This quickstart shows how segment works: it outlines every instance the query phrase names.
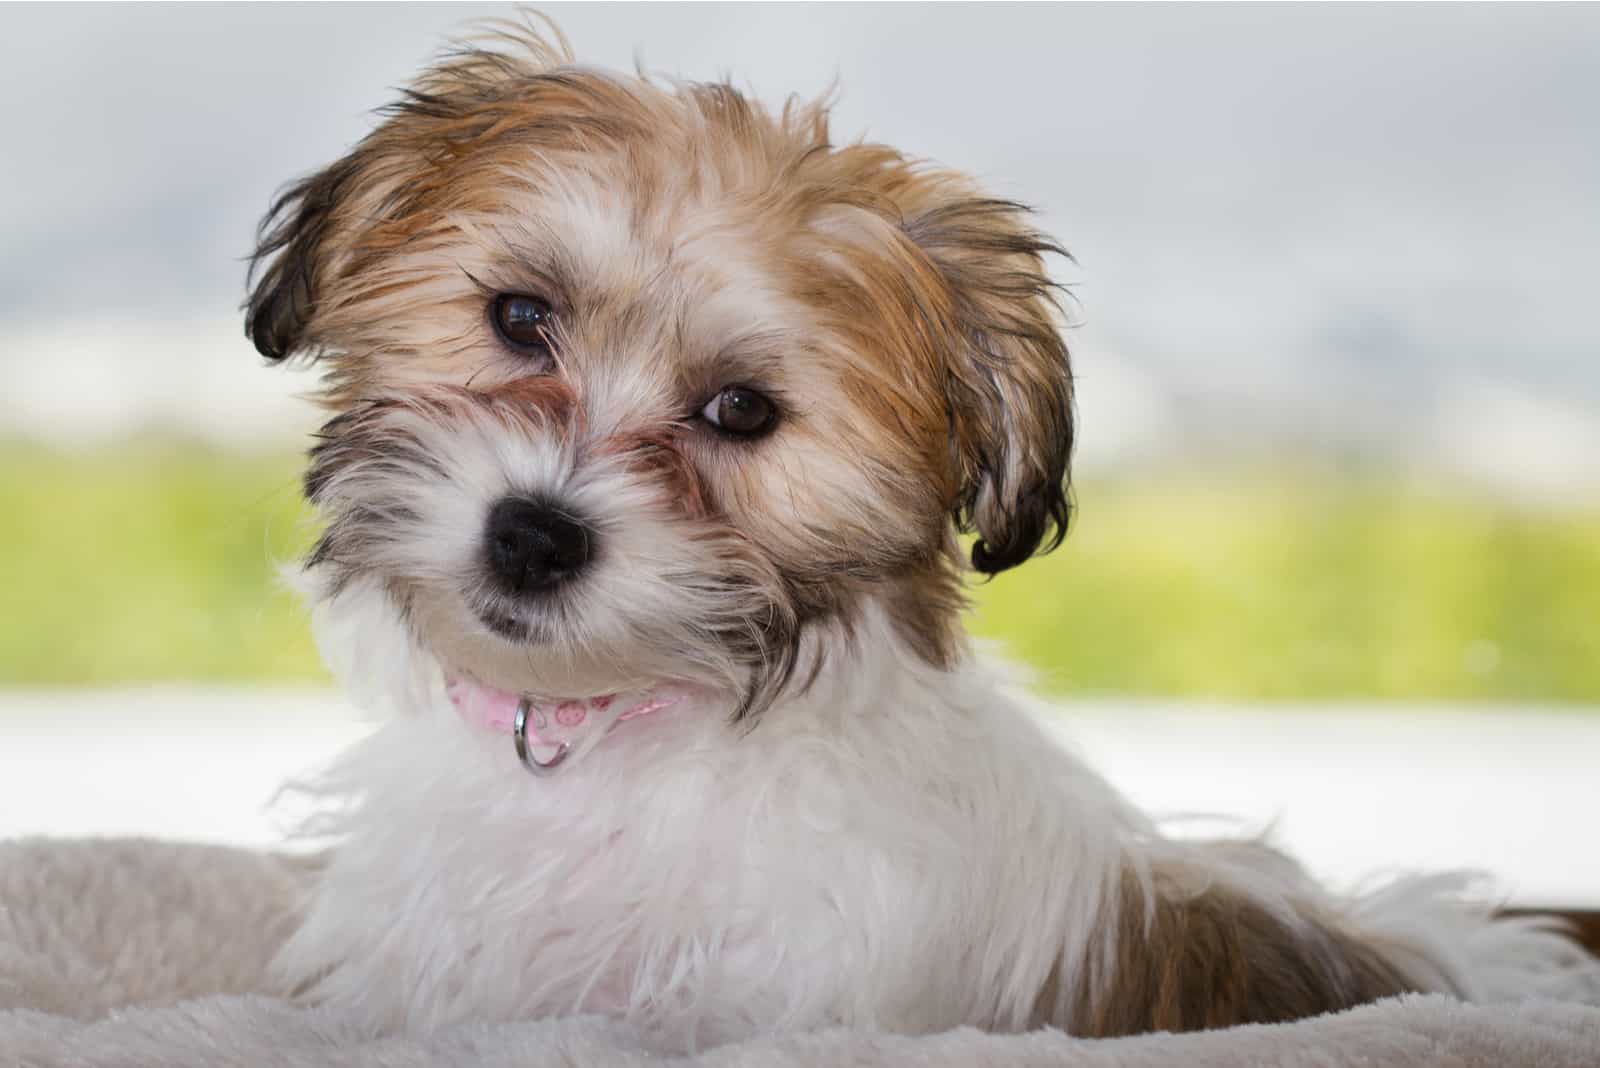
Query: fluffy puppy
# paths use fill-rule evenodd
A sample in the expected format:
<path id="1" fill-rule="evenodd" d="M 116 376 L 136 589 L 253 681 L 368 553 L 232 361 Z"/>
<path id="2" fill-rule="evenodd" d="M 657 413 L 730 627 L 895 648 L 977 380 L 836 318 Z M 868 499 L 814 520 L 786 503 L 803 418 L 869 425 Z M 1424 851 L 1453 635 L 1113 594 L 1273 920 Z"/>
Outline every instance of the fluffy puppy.
<path id="1" fill-rule="evenodd" d="M 1260 843 L 1171 841 L 1037 727 L 1001 678 L 975 657 L 959 625 L 964 570 L 998 573 L 1059 542 L 1067 523 L 1072 381 L 1043 255 L 1060 251 L 1019 206 L 881 145 L 830 141 L 824 105 L 792 102 L 774 114 L 725 84 L 671 83 L 577 66 L 563 43 L 511 29 L 453 51 L 418 79 L 349 155 L 288 189 L 263 222 L 246 330 L 266 357 L 318 359 L 331 416 L 312 454 L 305 487 L 326 525 L 305 569 L 328 658 L 355 689 L 397 713 L 329 774 L 341 839 L 277 968 L 286 985 L 388 1028 L 590 1011 L 625 1017 L 665 1049 L 695 1048 L 765 1030 L 837 1024 L 921 1033 L 967 1024 L 1004 1031 L 1050 1024 L 1085 1036 L 1287 1020 L 1414 989 L 1488 998 L 1581 991 L 1596 972 L 1561 935 L 1473 913 L 1446 879 L 1404 883 L 1356 901 L 1330 897 Z"/>

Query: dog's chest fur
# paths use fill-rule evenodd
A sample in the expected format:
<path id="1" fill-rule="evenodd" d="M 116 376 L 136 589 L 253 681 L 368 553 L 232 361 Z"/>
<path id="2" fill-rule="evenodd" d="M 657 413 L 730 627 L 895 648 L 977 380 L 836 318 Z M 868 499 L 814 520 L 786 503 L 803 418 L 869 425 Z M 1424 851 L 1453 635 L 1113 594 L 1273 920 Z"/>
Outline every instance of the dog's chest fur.
<path id="1" fill-rule="evenodd" d="M 868 655 L 841 685 L 826 676 L 801 700 L 781 704 L 747 734 L 696 708 L 627 724 L 578 765 L 546 780 L 526 775 L 504 736 L 472 731 L 441 706 L 388 724 L 345 760 L 341 770 L 362 797 L 303 925 L 278 962 L 285 980 L 365 1014 L 375 1027 L 429 1026 L 464 1017 L 507 1019 L 592 1011 L 626 1016 L 671 1048 L 702 1046 L 760 1030 L 834 1023 L 924 1032 L 967 1023 L 1007 1030 L 1032 1023 L 1052 969 L 1086 949 L 1063 941 L 1095 930 L 1117 868 L 1118 831 L 1133 820 L 1098 780 L 1045 737 L 976 667 L 955 674 L 920 672 L 903 660 L 874 664 Z"/>

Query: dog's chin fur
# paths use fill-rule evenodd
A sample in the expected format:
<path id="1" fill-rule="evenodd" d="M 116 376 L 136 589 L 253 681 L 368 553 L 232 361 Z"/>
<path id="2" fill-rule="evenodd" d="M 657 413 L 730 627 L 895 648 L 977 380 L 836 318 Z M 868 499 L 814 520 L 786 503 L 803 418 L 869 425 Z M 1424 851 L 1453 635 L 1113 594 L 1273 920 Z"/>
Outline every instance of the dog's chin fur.
<path id="1" fill-rule="evenodd" d="M 264 224 L 246 327 L 264 355 L 322 359 L 330 419 L 313 451 L 305 488 L 327 523 L 304 572 L 327 659 L 360 700 L 395 714 L 315 787 L 341 803 L 321 829 L 341 835 L 304 921 L 277 963 L 285 986 L 390 1028 L 592 1011 L 626 1018 L 665 1049 L 692 1049 L 766 1030 L 841 1025 L 909 1031 L 1054 1025 L 1088 1036 L 1293 1019 L 1412 989 L 1488 997 L 1594 992 L 1597 971 L 1558 933 L 1485 918 L 1450 879 L 1408 882 L 1360 899 L 1335 899 L 1261 842 L 1172 842 L 1041 730 L 960 633 L 964 566 L 995 574 L 1057 544 L 1067 525 L 1072 381 L 1044 254 L 1059 250 L 1016 205 L 879 145 L 831 143 L 823 105 L 794 103 L 775 115 L 726 86 L 659 83 L 576 67 L 563 48 L 518 33 L 453 53 L 423 77 L 349 156 L 290 189 Z M 628 722 L 548 779 L 525 774 L 507 737 L 464 723 L 446 698 L 446 676 L 514 693 L 571 698 L 670 685 L 690 695 L 665 711 Z M 582 535 L 582 560 L 550 581 L 489 536 L 504 506 L 551 510 Z M 778 416 L 742 437 L 704 414 L 732 389 L 766 395 Z M 547 333 L 513 343 L 492 317 L 505 296 L 542 299 Z"/>

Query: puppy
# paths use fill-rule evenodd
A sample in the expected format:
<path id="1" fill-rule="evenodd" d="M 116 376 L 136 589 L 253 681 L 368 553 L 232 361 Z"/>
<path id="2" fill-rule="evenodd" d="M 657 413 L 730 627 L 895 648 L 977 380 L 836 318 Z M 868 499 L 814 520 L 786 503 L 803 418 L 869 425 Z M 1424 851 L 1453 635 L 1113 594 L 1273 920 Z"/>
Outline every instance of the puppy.
<path id="1" fill-rule="evenodd" d="M 277 968 L 285 984 L 384 1029 L 589 1012 L 625 1017 L 662 1049 L 693 1049 L 767 1030 L 835 1025 L 925 1033 L 967 1024 L 1004 1031 L 1050 1025 L 1093 1036 L 1295 1019 L 1414 989 L 1486 999 L 1593 991 L 1597 970 L 1560 934 L 1471 911 L 1448 879 L 1405 882 L 1359 900 L 1331 897 L 1261 843 L 1172 841 L 1038 728 L 1002 678 L 975 656 L 960 624 L 966 568 L 993 575 L 1057 545 L 1067 527 L 1072 381 L 1044 256 L 1062 251 L 1019 206 L 878 144 L 831 142 L 825 106 L 792 101 L 775 114 L 725 84 L 671 83 L 577 66 L 564 41 L 506 28 L 450 53 L 416 81 L 349 155 L 288 189 L 262 224 L 246 330 L 265 357 L 320 360 L 329 419 L 311 453 L 305 488 L 326 523 L 304 571 L 329 662 L 367 700 L 397 713 L 328 774 L 341 839 Z"/>

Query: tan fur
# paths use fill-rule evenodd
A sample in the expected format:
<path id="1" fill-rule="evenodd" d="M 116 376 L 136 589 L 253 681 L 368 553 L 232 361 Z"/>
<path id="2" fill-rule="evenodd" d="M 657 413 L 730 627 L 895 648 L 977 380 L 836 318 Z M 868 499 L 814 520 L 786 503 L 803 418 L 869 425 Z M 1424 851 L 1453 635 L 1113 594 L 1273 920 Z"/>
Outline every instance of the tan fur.
<path id="1" fill-rule="evenodd" d="M 681 443 L 681 432 L 668 431 L 654 434 L 638 433 L 613 436 L 600 443 L 598 449 L 603 454 L 619 456 L 630 466 L 667 489 L 676 505 L 685 517 L 696 520 L 709 520 L 714 518 L 709 496 L 698 471 L 687 459 Z"/>
<path id="2" fill-rule="evenodd" d="M 1183 1031 L 1218 1028 L 1245 1023 L 1275 1023 L 1321 1015 L 1419 988 L 1387 960 L 1377 944 L 1343 928 L 1337 917 L 1321 915 L 1313 907 L 1297 907 L 1291 915 L 1280 915 L 1243 892 L 1218 883 L 1186 889 L 1172 873 L 1157 870 L 1148 879 L 1129 874 L 1123 879 L 1119 927 L 1105 942 L 1115 948 L 1115 957 L 1089 962 L 1104 977 L 1071 1006 L 1058 1005 L 1053 985 L 1040 994 L 1040 1020 L 1085 1036 L 1108 1037 L 1155 1031 Z"/>
<path id="3" fill-rule="evenodd" d="M 969 182 L 873 144 L 832 145 L 823 104 L 792 102 L 775 115 L 726 85 L 664 84 L 573 67 L 566 46 L 504 31 L 452 55 L 424 75 L 352 154 L 288 192 L 264 231 L 249 330 L 268 354 L 310 353 L 326 359 L 324 402 L 338 412 L 448 386 L 494 391 L 534 374 L 568 381 L 596 438 L 648 441 L 661 471 L 672 472 L 696 516 L 722 522 L 774 561 L 797 619 L 845 618 L 863 594 L 883 592 L 908 644 L 936 664 L 950 661 L 959 647 L 960 560 L 950 521 L 980 534 L 973 562 L 998 571 L 1058 538 L 1066 523 L 1065 472 L 1071 441 L 1071 382 L 1041 254 L 1056 247 L 1027 226 L 1022 208 L 983 197 Z M 707 397 L 726 384 L 758 384 L 785 407 L 779 432 L 742 450 L 681 429 Z M 504 291 L 543 295 L 555 307 L 554 362 L 546 367 L 506 351 L 488 324 L 485 302 Z"/>

